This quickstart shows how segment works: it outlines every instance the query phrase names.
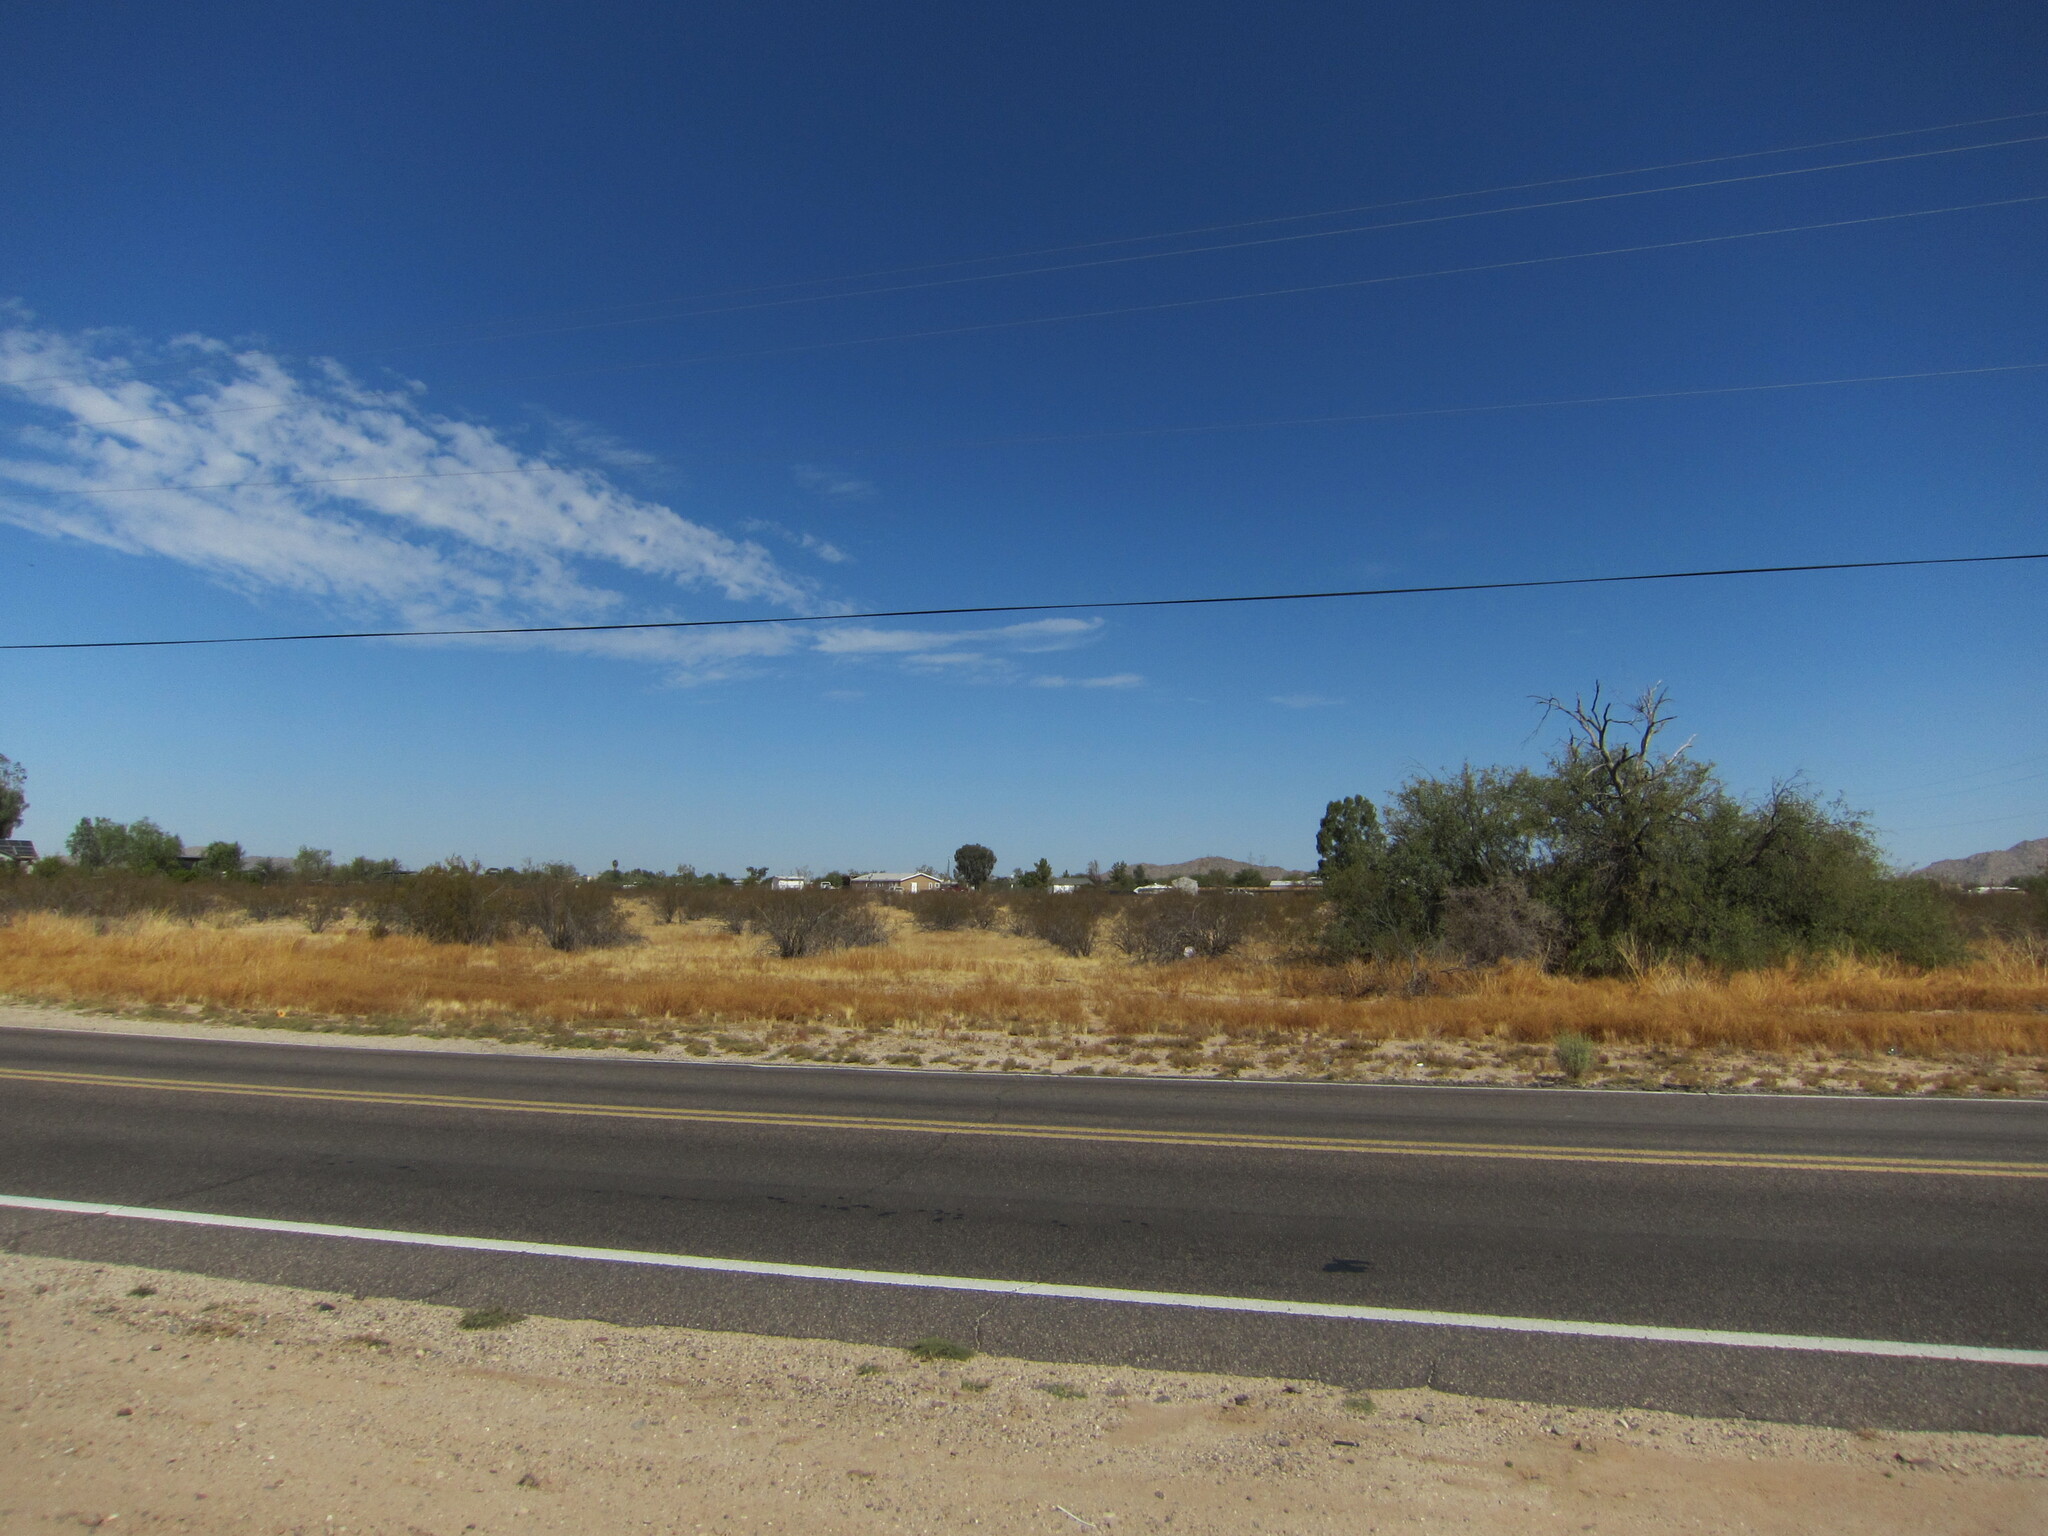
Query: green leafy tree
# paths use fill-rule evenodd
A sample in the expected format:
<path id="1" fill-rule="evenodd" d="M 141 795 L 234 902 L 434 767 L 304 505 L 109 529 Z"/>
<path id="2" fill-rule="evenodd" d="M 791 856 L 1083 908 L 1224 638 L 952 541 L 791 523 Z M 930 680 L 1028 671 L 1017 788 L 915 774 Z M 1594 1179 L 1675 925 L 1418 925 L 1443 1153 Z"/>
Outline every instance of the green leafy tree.
<path id="1" fill-rule="evenodd" d="M 1117 861 L 1111 865 L 1108 877 L 1109 883 L 1115 886 L 1127 886 L 1132 884 L 1132 873 L 1129 865 L 1122 861 Z"/>
<path id="2" fill-rule="evenodd" d="M 989 847 L 976 843 L 968 843 L 957 848 L 953 857 L 954 878 L 971 889 L 979 890 L 993 877 L 996 867 L 996 854 Z"/>
<path id="3" fill-rule="evenodd" d="M 1567 721 L 1567 735 L 1543 770 L 1465 767 L 1453 776 L 1411 778 L 1389 801 L 1380 838 L 1353 836 L 1365 821 L 1334 801 L 1318 840 L 1332 912 L 1327 942 L 1340 953 L 1394 953 L 1450 942 L 1476 958 L 1560 956 L 1572 969 L 1613 972 L 1662 957 L 1702 959 L 1732 967 L 1769 963 L 1797 953 L 1865 950 L 1932 965 L 1961 953 L 1952 915 L 1931 885 L 1891 878 L 1863 819 L 1793 783 L 1750 803 L 1728 793 L 1710 764 L 1661 742 L 1673 721 L 1664 691 L 1653 688 L 1626 706 L 1593 696 L 1540 702 Z"/>
<path id="4" fill-rule="evenodd" d="M 332 851 L 301 845 L 292 859 L 292 869 L 295 879 L 305 883 L 318 883 L 332 879 L 335 873 Z"/>
<path id="5" fill-rule="evenodd" d="M 0 753 L 0 838 L 11 838 L 20 824 L 28 805 L 25 794 L 26 774 L 24 767 Z"/>
<path id="6" fill-rule="evenodd" d="M 66 848 L 73 862 L 82 869 L 90 871 L 111 867 L 120 862 L 126 848 L 127 826 L 106 818 L 81 818 L 67 838 Z"/>
<path id="7" fill-rule="evenodd" d="M 1570 728 L 1564 747 L 1552 757 L 1544 795 L 1557 853 L 1558 893 L 1594 945 L 1611 949 L 1624 935 L 1648 937 L 1667 924 L 1701 850 L 1700 837 L 1723 797 L 1709 765 L 1688 755 L 1689 742 L 1667 753 L 1657 740 L 1673 724 L 1664 690 L 1653 687 L 1627 707 L 1604 701 L 1597 686 L 1591 698 L 1541 700 L 1547 711 L 1564 716 Z"/>
<path id="8" fill-rule="evenodd" d="M 146 817 L 128 825 L 127 848 L 123 862 L 125 867 L 140 872 L 168 873 L 182 867 L 183 843 L 177 835 L 166 831 Z"/>
<path id="9" fill-rule="evenodd" d="M 1326 879 L 1344 870 L 1373 859 L 1384 849 L 1385 841 L 1376 809 L 1370 799 L 1362 795 L 1353 795 L 1328 803 L 1317 833 L 1318 873 Z"/>
<path id="10" fill-rule="evenodd" d="M 1051 885 L 1053 874 L 1048 859 L 1041 857 L 1030 870 L 1013 870 L 1013 884 L 1020 889 L 1041 889 Z"/>
<path id="11" fill-rule="evenodd" d="M 67 849 L 77 866 L 89 870 L 117 868 L 141 872 L 167 872 L 181 868 L 182 842 L 175 834 L 166 832 L 147 817 L 126 825 L 106 818 L 82 818 L 67 839 Z"/>
<path id="12" fill-rule="evenodd" d="M 214 841 L 205 846 L 197 867 L 202 871 L 220 877 L 238 875 L 243 871 L 244 851 L 239 842 Z"/>

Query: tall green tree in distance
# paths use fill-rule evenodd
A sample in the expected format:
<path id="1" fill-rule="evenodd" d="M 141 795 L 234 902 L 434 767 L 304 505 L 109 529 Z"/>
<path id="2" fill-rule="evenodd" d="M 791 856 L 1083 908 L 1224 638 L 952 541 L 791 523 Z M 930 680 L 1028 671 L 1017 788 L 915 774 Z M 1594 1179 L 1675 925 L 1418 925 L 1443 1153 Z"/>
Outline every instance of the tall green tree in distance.
<path id="1" fill-rule="evenodd" d="M 1370 799 L 1362 795 L 1353 795 L 1328 803 L 1316 836 L 1319 875 L 1327 879 L 1340 871 L 1371 860 L 1384 850 L 1385 840 L 1376 809 Z"/>
<path id="2" fill-rule="evenodd" d="M 67 838 L 67 850 L 78 867 L 89 870 L 116 868 L 140 872 L 167 872 L 180 868 L 181 840 L 145 817 L 127 825 L 106 818 L 82 818 Z"/>
<path id="3" fill-rule="evenodd" d="M 228 841 L 215 841 L 206 845 L 198 865 L 201 870 L 222 878 L 241 874 L 246 853 L 238 842 Z"/>
<path id="4" fill-rule="evenodd" d="M 979 890 L 993 876 L 996 868 L 996 854 L 989 847 L 976 843 L 967 843 L 956 849 L 953 861 L 954 878 L 972 889 Z"/>
<path id="5" fill-rule="evenodd" d="M 11 838 L 29 806 L 25 796 L 26 773 L 24 767 L 0 753 L 0 838 Z"/>

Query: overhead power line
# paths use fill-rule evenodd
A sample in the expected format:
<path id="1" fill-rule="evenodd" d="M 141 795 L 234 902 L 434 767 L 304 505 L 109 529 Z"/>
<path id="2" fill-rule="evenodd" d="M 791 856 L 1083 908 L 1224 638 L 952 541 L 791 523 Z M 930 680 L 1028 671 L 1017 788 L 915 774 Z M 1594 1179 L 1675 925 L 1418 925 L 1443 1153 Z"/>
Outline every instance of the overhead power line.
<path id="1" fill-rule="evenodd" d="M 1201 254 L 1237 251 L 1481 219 L 1526 211 L 1541 211 L 1815 174 L 1844 169 L 1953 155 L 1975 150 L 2048 142 L 2048 135 L 2034 135 L 1989 142 L 1689 182 L 1366 224 L 1095 258 L 1079 261 L 780 298 L 655 314 L 553 325 L 543 329 L 509 330 L 416 345 L 436 346 L 530 339 L 658 324 L 869 297 L 876 297 L 1156 261 Z"/>
<path id="2" fill-rule="evenodd" d="M 1578 397 L 1556 397 L 1527 401 L 1282 418 L 1264 418 L 1067 433 L 975 438 L 901 440 L 893 443 L 837 446 L 831 452 L 849 454 L 955 447 L 1029 446 L 1303 426 L 1356 424 L 1623 403 L 1640 403 L 1810 389 L 1870 383 L 1914 381 L 1978 376 L 2048 369 L 2048 361 L 2015 364 Z M 195 483 L 172 483 L 80 488 L 30 487 L 35 494 L 89 496 L 297 487 L 455 478 L 487 478 L 562 467 L 542 461 L 492 469 L 427 471 Z M 80 425 L 117 425 L 103 422 Z"/>
<path id="3" fill-rule="evenodd" d="M 2048 552 L 1798 564 L 1490 582 L 1218 596 L 1096 600 L 939 607 L 786 616 L 425 630 L 320 632 L 250 636 L 56 642 L 23 642 L 0 644 L 3 651 L 98 650 L 406 638 L 446 638 L 573 634 L 841 623 L 868 620 L 1264 604 L 1520 590 L 1751 576 L 1984 564 L 2048 560 Z"/>
<path id="4" fill-rule="evenodd" d="M 526 383 L 585 376 L 639 372 L 704 363 L 764 359 L 904 341 L 946 338 L 1148 313 L 1157 313 L 1254 300 L 1348 290 L 1439 278 L 1532 268 L 1607 257 L 1647 253 L 1862 226 L 2048 201 L 2046 193 L 1868 216 L 1494 262 L 1124 306 L 748 350 L 697 354 L 664 360 L 500 376 L 500 381 Z M 155 420 L 180 421 L 288 407 L 289 401 L 78 421 L 75 425 L 94 427 L 126 425 Z"/>
<path id="5" fill-rule="evenodd" d="M 1023 446 L 1254 430 L 1299 426 L 1346 425 L 1609 404 L 1637 403 L 1823 388 L 1856 384 L 1925 380 L 2042 370 L 2048 363 L 2018 364 L 1726 386 L 1575 397 L 1555 397 L 1529 401 L 1279 418 L 1262 418 L 1058 434 L 1041 434 L 886 445 L 895 448 L 959 446 Z"/>
<path id="6" fill-rule="evenodd" d="M 2026 112 L 1648 165 L 1332 208 L 1303 213 L 1185 227 L 1165 231 L 866 270 L 834 276 L 703 292 L 664 299 L 562 312 L 551 318 L 566 321 L 633 310 L 644 310 L 891 277 L 1246 230 L 1593 182 L 1788 154 L 2032 120 L 2048 115 L 2048 108 Z M 407 342 L 419 333 L 385 333 L 359 338 L 358 346 Z M 43 376 L 17 381 L 17 387 L 45 383 L 75 382 L 98 375 Z M 426 345 L 507 338 L 495 332 L 491 335 L 442 337 L 420 343 Z M 129 377 L 184 368 L 185 364 L 166 364 L 156 368 L 130 369 Z M 1995 145 L 1964 146 L 1926 153 L 1950 153 Z M 532 322 L 503 320 L 481 324 L 509 325 Z M 1883 163 L 1876 160 L 1848 162 L 1844 165 Z M 2033 141 L 2015 138 L 1997 144 Z M 1797 170 L 1766 175 L 1804 174 Z"/>
<path id="7" fill-rule="evenodd" d="M 1872 796 L 1880 804 L 1893 805 L 1939 799 L 1949 799 L 1990 793 L 2014 787 L 2020 784 L 2048 779 L 2048 770 L 2011 779 L 1962 788 L 1955 788 L 1910 794 Z"/>
<path id="8" fill-rule="evenodd" d="M 2048 200 L 2048 193 L 2027 195 L 1860 217 L 1459 266 L 1114 307 L 741 351 L 698 354 L 675 359 L 503 376 L 515 382 L 533 382 L 571 377 L 638 372 L 703 362 L 749 360 L 827 351 L 899 341 L 935 339 L 1149 313 L 1160 313 L 1255 300 L 1351 290 L 1406 282 L 1540 267 L 1593 259 L 1697 247 L 1794 234 L 1873 225 L 1945 214 L 2030 204 Z"/>
<path id="9" fill-rule="evenodd" d="M 563 313 L 560 319 L 707 301 L 837 282 L 851 282 L 1009 260 L 1024 260 L 1116 246 L 1304 222 L 1484 196 L 1500 195 L 1794 153 L 2036 119 L 2048 115 L 2048 108 L 2007 115 L 1663 163 L 1325 209 L 1310 212 L 1187 227 L 1151 233 L 870 270 L 827 277 L 716 291 Z"/>
<path id="10" fill-rule="evenodd" d="M 880 268 L 824 277 L 703 292 L 669 298 L 562 312 L 554 318 L 565 320 L 785 291 L 795 288 L 861 281 L 1006 261 L 1033 259 L 1120 246 L 1261 228 L 1556 187 L 1859 144 L 2037 119 L 2048 115 L 2048 108 L 1978 119 L 1626 168 L 1330 208 L 1302 213 L 1184 227 L 1149 233 Z M 505 320 L 500 325 L 522 322 Z"/>

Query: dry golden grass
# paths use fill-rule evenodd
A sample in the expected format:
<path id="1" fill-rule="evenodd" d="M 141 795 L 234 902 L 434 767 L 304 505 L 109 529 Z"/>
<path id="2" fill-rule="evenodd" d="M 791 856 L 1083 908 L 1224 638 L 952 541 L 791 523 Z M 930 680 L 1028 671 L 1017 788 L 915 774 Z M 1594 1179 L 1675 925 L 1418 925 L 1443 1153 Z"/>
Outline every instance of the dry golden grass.
<path id="1" fill-rule="evenodd" d="M 963 1032 L 1035 1040 L 1090 1037 L 1173 1047 L 1211 1039 L 1232 1047 L 1349 1048 L 1380 1041 L 1546 1042 L 1574 1030 L 1610 1046 L 1781 1052 L 1814 1048 L 1938 1059 L 1962 1053 L 2048 1055 L 2048 953 L 1993 943 L 1972 964 L 1929 972 L 1847 958 L 1723 976 L 1700 968 L 1655 967 L 1627 980 L 1565 978 L 1518 965 L 1476 970 L 1309 966 L 1262 953 L 1162 967 L 1133 965 L 1113 953 L 1075 959 L 1013 934 L 920 932 L 894 911 L 890 946 L 784 961 L 711 922 L 661 926 L 635 914 L 645 942 L 629 949 L 563 954 L 525 943 L 468 948 L 345 930 L 313 935 L 292 923 L 195 926 L 149 917 L 110 925 L 38 914 L 0 930 L 0 994 L 26 1000 L 133 1009 L 192 1008 L 375 1028 L 534 1038 L 562 1043 L 660 1043 L 711 1030 L 753 1031 L 787 1043 L 820 1030 L 944 1039 Z"/>

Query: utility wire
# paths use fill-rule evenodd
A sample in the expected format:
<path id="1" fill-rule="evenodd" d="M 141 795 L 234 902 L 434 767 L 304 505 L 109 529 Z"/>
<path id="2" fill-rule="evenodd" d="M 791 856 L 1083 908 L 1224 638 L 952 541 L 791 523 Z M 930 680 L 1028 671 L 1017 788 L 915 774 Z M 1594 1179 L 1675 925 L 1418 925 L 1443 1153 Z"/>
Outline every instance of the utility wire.
<path id="1" fill-rule="evenodd" d="M 1285 418 L 1271 418 L 1107 430 L 1081 433 L 974 438 L 908 440 L 833 449 L 835 453 L 852 454 L 957 447 L 1026 446 L 1302 426 L 1353 424 L 1620 403 L 1630 403 L 1786 391 L 1870 383 L 1928 380 L 2048 369 L 2048 361 L 2017 364 L 1583 397 L 1560 397 L 1528 401 Z M 29 487 L 36 494 L 86 496 L 276 488 L 449 478 L 477 478 L 525 473 L 541 467 L 572 474 L 578 471 L 543 461 L 495 469 L 430 471 L 224 482 L 73 488 Z"/>
<path id="2" fill-rule="evenodd" d="M 1918 128 L 1863 135 L 1616 170 L 1554 178 L 1328 209 L 1312 212 L 1184 228 L 1150 234 L 1110 238 L 1051 247 L 1034 248 L 972 258 L 961 258 L 871 270 L 835 276 L 707 292 L 664 300 L 646 300 L 627 305 L 568 312 L 557 317 L 568 321 L 587 316 L 614 314 L 627 309 L 648 309 L 785 291 L 792 288 L 863 281 L 1002 261 L 1025 260 L 1133 244 L 1267 227 L 1479 197 L 1507 194 L 1737 161 L 2036 119 L 2048 115 L 2046 109 Z M 454 337 L 419 343 L 423 345 L 457 344 L 465 341 L 506 339 L 523 334 L 551 334 L 547 332 L 493 334 L 480 337 Z M 17 387 L 40 383 L 60 383 L 92 378 L 98 375 L 46 376 L 17 381 Z M 2033 140 L 2016 139 L 1928 152 L 1941 154 Z M 131 369 L 130 376 L 184 366 L 169 363 L 158 369 Z M 1910 159 L 1918 156 L 1906 155 L 1875 160 L 1842 163 L 1848 165 L 1884 163 L 1884 159 Z M 362 345 L 388 342 L 393 338 L 389 334 L 364 338 Z M 1806 171 L 1766 173 L 1770 175 L 1802 174 Z M 1831 166 L 1806 169 L 1819 170 L 1843 168 Z M 1691 185 L 1706 186 L 1720 183 L 1704 182 Z M 859 295 L 820 295 L 824 298 Z M 1188 254 L 1181 252 L 1165 252 L 1158 255 Z M 673 319 L 681 316 L 662 316 L 654 319 Z M 1023 274 L 990 274 L 996 277 Z M 1644 191 L 1679 190 L 1659 188 Z M 1635 192 L 1615 196 L 1642 195 Z M 1728 178 L 1742 180 L 1763 178 Z"/>
<path id="3" fill-rule="evenodd" d="M 1425 205 L 1432 203 L 1542 189 L 1794 153 L 2048 117 L 2048 108 L 1987 118 L 1650 165 L 1341 207 L 1303 213 L 1182 228 L 1167 231 L 865 271 L 826 278 L 809 279 L 568 312 L 566 318 L 735 297 L 838 282 L 850 282 L 1008 260 L 1023 260 L 1116 246 L 1226 232 Z"/>
<path id="4" fill-rule="evenodd" d="M 1880 804 L 1893 805 L 1937 799 L 1946 799 L 1989 793 L 2006 789 L 2025 783 L 2048 779 L 2048 770 L 2007 780 L 1967 787 L 1908 794 L 1871 797 Z"/>
<path id="5" fill-rule="evenodd" d="M 2048 109 L 1978 119 L 1657 164 L 1333 208 L 1303 213 L 1180 228 L 1167 231 L 877 269 L 826 277 L 731 289 L 568 312 L 561 319 L 730 298 L 838 282 L 851 282 L 1002 261 L 1021 260 L 1104 248 L 1383 211 L 1475 197 L 1497 195 L 1793 153 L 2035 119 L 2048 115 Z"/>
<path id="6" fill-rule="evenodd" d="M 1131 315 L 1192 309 L 1244 301 L 1349 290 L 1421 280 L 1531 268 L 1599 258 L 1696 247 L 1791 234 L 1829 230 L 2048 201 L 2048 193 L 2027 195 L 1876 215 L 1486 263 L 1091 310 L 741 351 L 698 354 L 676 359 L 503 376 L 515 382 L 533 382 L 571 377 L 639 372 L 703 362 L 747 360 L 820 352 L 899 341 L 944 338 Z"/>
<path id="7" fill-rule="evenodd" d="M 699 354 L 652 362 L 604 365 L 560 371 L 499 376 L 502 381 L 525 383 L 594 375 L 639 372 L 711 362 L 752 360 L 911 340 L 935 339 L 1130 315 L 1190 309 L 1243 301 L 1337 291 L 1448 277 L 1545 266 L 1606 257 L 1687 248 L 2035 203 L 2048 200 L 2048 193 L 1870 216 L 1496 262 L 1126 306 L 750 350 Z M 287 407 L 289 402 L 78 421 L 74 425 L 92 427 L 115 426 L 155 420 L 179 421 Z"/>
<path id="8" fill-rule="evenodd" d="M 514 330 L 416 345 L 443 346 L 539 338 L 648 325 L 877 296 L 887 296 L 1012 279 L 1157 261 L 1198 254 L 1234 251 L 1488 218 L 1523 211 L 1538 211 L 1813 174 L 1851 168 L 1958 154 L 1968 151 L 2048 141 L 2048 133 L 1989 142 L 1736 176 L 1344 227 L 1097 258 L 1059 264 L 925 280 L 837 292 L 802 295 L 706 308 L 559 325 L 541 329 Z"/>
<path id="9" fill-rule="evenodd" d="M 1082 610 L 1116 610 L 1256 604 L 1518 590 L 1731 577 L 2048 560 L 2048 552 L 2036 553 L 1819 563 L 1475 583 L 1241 595 L 962 606 L 764 617 L 400 631 L 327 632 L 202 638 L 0 644 L 0 651 L 30 651 L 152 648 L 400 638 L 435 638 L 598 633 L 831 623 L 881 619 L 951 617 Z"/>
<path id="10" fill-rule="evenodd" d="M 2048 762 L 2048 754 L 2037 754 L 2027 758 L 1942 777 L 1931 781 L 1921 781 L 1901 786 L 1893 786 L 1897 793 L 1913 793 L 1921 790 L 1936 789 L 1965 780 L 2032 766 L 2038 763 Z"/>
<path id="11" fill-rule="evenodd" d="M 1786 391 L 1868 383 L 1910 381 L 2048 369 L 2048 361 L 1961 369 L 1954 369 L 1580 397 L 1558 397 L 1531 401 L 1282 418 L 1269 418 L 1059 434 L 1042 434 L 968 439 L 911 441 L 882 448 L 1023 446 L 1268 429 L 1284 427 L 1354 424 L 1621 403 L 1630 403 Z M 840 449 L 847 454 L 877 449 Z"/>

